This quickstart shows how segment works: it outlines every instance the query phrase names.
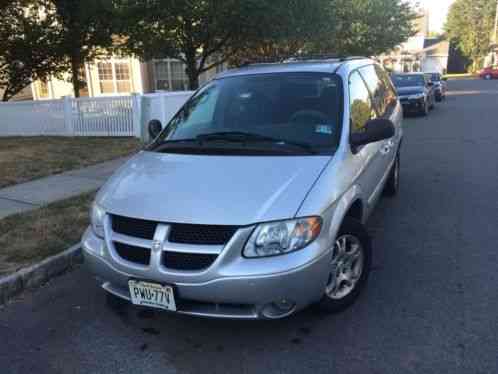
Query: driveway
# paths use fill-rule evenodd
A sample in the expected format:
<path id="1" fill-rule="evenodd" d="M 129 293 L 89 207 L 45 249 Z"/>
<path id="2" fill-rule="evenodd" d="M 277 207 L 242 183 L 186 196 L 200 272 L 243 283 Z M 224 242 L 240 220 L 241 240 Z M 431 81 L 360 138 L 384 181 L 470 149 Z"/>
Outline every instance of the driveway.
<path id="1" fill-rule="evenodd" d="M 375 244 L 374 269 L 368 287 L 355 306 L 340 315 L 328 316 L 308 311 L 282 321 L 259 321 L 251 322 L 208 320 L 128 309 L 119 315 L 106 309 L 103 294 L 81 268 L 54 280 L 45 287 L 0 310 L 0 372 L 5 373 L 303 373 L 420 373 L 455 374 L 498 373 L 498 122 L 498 81 L 461 80 L 449 82 L 450 92 L 447 102 L 438 105 L 428 118 L 412 118 L 405 120 L 405 140 L 402 155 L 402 183 L 400 196 L 395 200 L 384 199 L 368 224 Z"/>

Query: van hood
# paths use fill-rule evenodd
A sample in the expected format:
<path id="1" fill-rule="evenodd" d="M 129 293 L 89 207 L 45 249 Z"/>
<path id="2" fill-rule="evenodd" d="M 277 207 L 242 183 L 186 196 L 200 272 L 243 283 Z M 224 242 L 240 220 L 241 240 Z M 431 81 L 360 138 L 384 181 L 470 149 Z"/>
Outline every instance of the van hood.
<path id="1" fill-rule="evenodd" d="M 417 94 L 424 93 L 424 87 L 418 86 L 411 86 L 409 87 L 403 87 L 397 88 L 397 90 L 398 94 L 402 96 L 411 95 Z"/>
<path id="2" fill-rule="evenodd" d="M 224 225 L 246 225 L 259 222 L 286 219 L 294 217 L 307 194 L 332 156 L 219 156 L 167 154 L 143 151 L 131 159 L 114 174 L 98 194 L 96 202 L 109 213 L 143 219 L 166 222 Z"/>

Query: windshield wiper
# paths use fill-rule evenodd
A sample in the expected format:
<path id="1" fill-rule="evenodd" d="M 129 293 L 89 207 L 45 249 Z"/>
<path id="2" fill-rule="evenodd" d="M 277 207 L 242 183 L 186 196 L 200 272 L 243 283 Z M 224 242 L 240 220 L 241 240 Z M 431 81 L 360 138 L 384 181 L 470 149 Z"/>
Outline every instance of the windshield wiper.
<path id="1" fill-rule="evenodd" d="M 160 152 L 166 148 L 171 145 L 176 145 L 184 143 L 193 143 L 200 146 L 201 142 L 196 138 L 184 138 L 186 139 L 181 139 L 165 140 L 158 144 L 154 146 L 153 150 L 159 152 Z"/>
<path id="2" fill-rule="evenodd" d="M 259 134 L 235 131 L 231 131 L 227 132 L 218 132 L 199 135 L 195 138 L 202 142 L 207 141 L 224 141 L 246 143 L 263 142 L 267 142 L 280 145 L 296 147 L 302 149 L 311 154 L 315 154 L 317 153 L 312 146 L 308 144 L 284 140 L 271 137 Z"/>

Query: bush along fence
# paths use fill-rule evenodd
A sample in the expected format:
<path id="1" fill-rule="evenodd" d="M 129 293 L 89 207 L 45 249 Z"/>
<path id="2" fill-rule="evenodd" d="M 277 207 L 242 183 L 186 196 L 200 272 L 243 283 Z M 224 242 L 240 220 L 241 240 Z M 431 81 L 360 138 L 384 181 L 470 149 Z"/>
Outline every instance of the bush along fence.
<path id="1" fill-rule="evenodd" d="M 92 136 L 135 137 L 145 139 L 147 135 L 145 125 L 152 119 L 158 119 L 165 125 L 193 93 L 189 91 L 183 92 L 167 92 L 141 95 L 137 94 L 126 96 L 83 98 L 76 98 L 67 97 L 57 100 L 28 101 L 8 103 L 0 103 L 0 137 L 7 136 Z"/>

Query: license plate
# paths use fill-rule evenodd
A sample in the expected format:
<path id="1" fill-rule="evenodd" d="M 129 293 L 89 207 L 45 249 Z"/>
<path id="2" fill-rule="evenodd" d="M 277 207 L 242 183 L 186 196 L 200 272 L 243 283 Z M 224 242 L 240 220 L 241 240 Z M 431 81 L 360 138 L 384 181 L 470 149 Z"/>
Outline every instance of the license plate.
<path id="1" fill-rule="evenodd" d="M 166 286 L 158 284 L 133 280 L 128 282 L 132 303 L 136 305 L 145 306 L 172 311 L 176 311 L 176 306 L 173 289 L 171 286 Z"/>

